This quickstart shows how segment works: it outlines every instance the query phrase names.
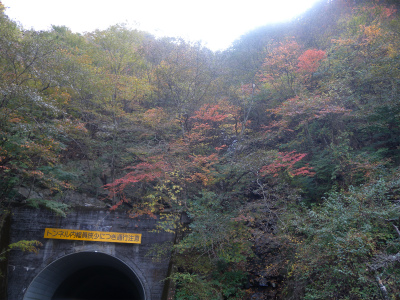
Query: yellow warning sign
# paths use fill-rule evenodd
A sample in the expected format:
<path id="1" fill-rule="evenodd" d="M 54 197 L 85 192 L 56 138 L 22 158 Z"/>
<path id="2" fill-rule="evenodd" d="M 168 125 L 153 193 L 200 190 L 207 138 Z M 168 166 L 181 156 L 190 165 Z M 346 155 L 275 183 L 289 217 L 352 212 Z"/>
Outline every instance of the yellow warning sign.
<path id="1" fill-rule="evenodd" d="M 105 242 L 126 243 L 130 243 L 141 244 L 141 234 L 131 233 L 104 232 L 100 231 L 73 230 L 67 229 L 45 228 L 44 238 L 56 239 L 77 240 L 90 241 Z"/>

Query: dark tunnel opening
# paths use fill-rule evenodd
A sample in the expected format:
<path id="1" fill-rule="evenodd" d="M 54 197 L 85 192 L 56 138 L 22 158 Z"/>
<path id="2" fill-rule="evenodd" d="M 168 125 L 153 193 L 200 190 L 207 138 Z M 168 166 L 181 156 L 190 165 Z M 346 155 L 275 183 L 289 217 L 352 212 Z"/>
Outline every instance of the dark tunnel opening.
<path id="1" fill-rule="evenodd" d="M 67 255 L 47 265 L 33 280 L 26 291 L 23 300 L 87 300 L 91 299 L 104 300 L 148 300 L 145 288 L 138 276 L 138 273 L 132 269 L 133 265 L 129 265 L 114 256 L 96 251 L 92 252 L 81 252 Z"/>
<path id="2" fill-rule="evenodd" d="M 53 295 L 52 300 L 65 300 L 69 299 L 78 300 L 90 300 L 94 299 L 101 300 L 141 300 L 140 294 L 134 283 L 124 274 L 115 268 L 103 266 L 93 266 L 77 271 L 64 280 Z"/>

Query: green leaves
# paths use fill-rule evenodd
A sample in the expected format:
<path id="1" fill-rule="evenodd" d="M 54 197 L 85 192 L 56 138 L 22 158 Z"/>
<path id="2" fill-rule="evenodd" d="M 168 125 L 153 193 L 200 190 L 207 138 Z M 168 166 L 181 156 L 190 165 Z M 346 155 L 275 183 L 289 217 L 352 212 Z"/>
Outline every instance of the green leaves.
<path id="1" fill-rule="evenodd" d="M 379 292 L 376 288 L 375 274 L 370 270 L 373 258 L 388 251 L 387 246 L 396 243 L 396 251 L 400 251 L 400 245 L 391 226 L 386 220 L 400 218 L 400 211 L 387 195 L 393 184 L 399 185 L 398 179 L 390 178 L 386 181 L 382 178 L 374 182 L 358 188 L 350 187 L 350 191 L 331 191 L 322 204 L 312 209 L 305 208 L 290 221 L 293 226 L 293 234 L 303 237 L 303 241 L 296 249 L 296 258 L 292 263 L 289 273 L 293 278 L 303 278 L 306 288 L 305 299 L 330 299 L 336 297 L 343 300 L 347 297 L 358 299 L 363 299 L 360 295 L 370 299 L 377 296 Z M 391 271 L 383 268 L 379 271 L 388 277 Z"/>
<path id="2" fill-rule="evenodd" d="M 68 204 L 58 202 L 39 198 L 31 198 L 27 200 L 27 204 L 32 207 L 37 208 L 42 207 L 54 212 L 58 215 L 64 217 L 66 217 L 66 215 L 70 207 Z"/>
<path id="3" fill-rule="evenodd" d="M 22 240 L 15 243 L 10 244 L 8 247 L 9 250 L 18 249 L 25 252 L 30 252 L 37 253 L 38 251 L 38 247 L 42 246 L 42 243 L 38 242 L 40 241 L 32 240 L 28 241 L 26 240 Z"/>

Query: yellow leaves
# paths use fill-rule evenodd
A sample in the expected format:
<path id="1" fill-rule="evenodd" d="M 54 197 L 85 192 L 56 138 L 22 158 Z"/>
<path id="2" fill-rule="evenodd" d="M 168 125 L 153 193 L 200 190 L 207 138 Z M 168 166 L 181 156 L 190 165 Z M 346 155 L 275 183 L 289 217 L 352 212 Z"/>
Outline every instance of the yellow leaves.
<path id="1" fill-rule="evenodd" d="M 10 250 L 13 249 L 19 249 L 22 251 L 31 252 L 37 254 L 39 250 L 38 247 L 43 246 L 44 245 L 40 242 L 35 240 L 29 240 L 31 241 L 26 240 L 22 240 L 15 243 L 10 244 L 8 247 Z M 1 2 L 0 4 L 1 6 Z"/>
<path id="2" fill-rule="evenodd" d="M 393 40 L 393 27 L 388 24 L 390 17 L 394 12 L 394 8 L 376 4 L 377 5 L 370 5 L 360 6 L 345 22 L 347 27 L 347 31 L 343 33 L 339 39 L 333 39 L 332 43 L 336 45 L 336 50 L 340 50 L 347 54 L 356 53 L 359 58 L 364 58 L 364 60 L 360 60 L 362 63 L 369 62 L 365 60 L 372 57 L 379 58 L 387 55 L 392 58 L 396 57 L 393 45 L 389 43 Z"/>
<path id="3" fill-rule="evenodd" d="M 302 264 L 301 262 L 296 262 L 291 265 L 288 273 L 288 277 L 297 276 L 303 274 L 303 275 L 308 273 L 310 269 L 306 264 Z"/>
<path id="4" fill-rule="evenodd" d="M 397 57 L 399 53 L 398 51 L 393 44 L 389 44 L 387 47 L 387 51 L 388 51 L 387 53 L 390 58 L 393 59 Z"/>
<path id="5" fill-rule="evenodd" d="M 115 78 L 115 85 L 118 89 L 118 92 L 121 98 L 125 99 L 130 102 L 131 108 L 135 107 L 136 102 L 145 102 L 148 97 L 153 91 L 154 87 L 150 84 L 147 78 L 142 78 L 128 74 L 117 76 Z"/>
<path id="6" fill-rule="evenodd" d="M 354 38 L 341 38 L 337 39 L 331 39 L 331 42 L 339 47 L 352 45 L 356 43 L 356 39 Z"/>
<path id="7" fill-rule="evenodd" d="M 174 182 L 169 179 L 165 179 L 155 185 L 154 189 L 158 193 L 153 193 L 145 197 L 150 201 L 149 205 L 155 209 L 157 208 L 163 209 L 163 205 L 158 205 L 163 202 L 166 203 L 173 203 L 176 205 L 183 205 L 179 199 L 179 194 L 184 190 L 180 185 L 174 184 Z M 169 172 L 168 175 L 174 177 L 173 172 Z"/>
<path id="8" fill-rule="evenodd" d="M 281 268 L 281 266 L 277 264 L 270 264 L 266 265 L 264 269 L 270 277 L 271 276 L 278 276 L 280 272 Z"/>
<path id="9" fill-rule="evenodd" d="M 368 45 L 374 42 L 380 37 L 382 36 L 382 29 L 377 25 L 374 24 L 369 26 L 364 25 L 360 25 L 360 29 L 363 35 L 363 44 Z"/>

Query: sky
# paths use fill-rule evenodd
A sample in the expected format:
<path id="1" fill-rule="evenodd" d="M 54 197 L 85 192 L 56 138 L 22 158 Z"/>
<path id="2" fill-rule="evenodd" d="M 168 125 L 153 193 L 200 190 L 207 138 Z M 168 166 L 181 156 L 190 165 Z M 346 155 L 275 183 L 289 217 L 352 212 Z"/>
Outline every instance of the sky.
<path id="1" fill-rule="evenodd" d="M 263 25 L 288 21 L 304 12 L 319 0 L 200 0 L 99 0 L 0 0 L 6 7 L 6 14 L 12 19 L 20 23 L 25 29 L 46 30 L 50 29 L 52 25 L 65 25 L 74 32 L 90 32 L 96 29 L 102 30 L 118 23 L 125 23 L 130 27 L 149 32 L 157 37 L 167 36 L 172 37 L 181 37 L 189 41 L 201 41 L 209 48 L 214 51 L 226 49 L 237 39 L 244 34 Z"/>

